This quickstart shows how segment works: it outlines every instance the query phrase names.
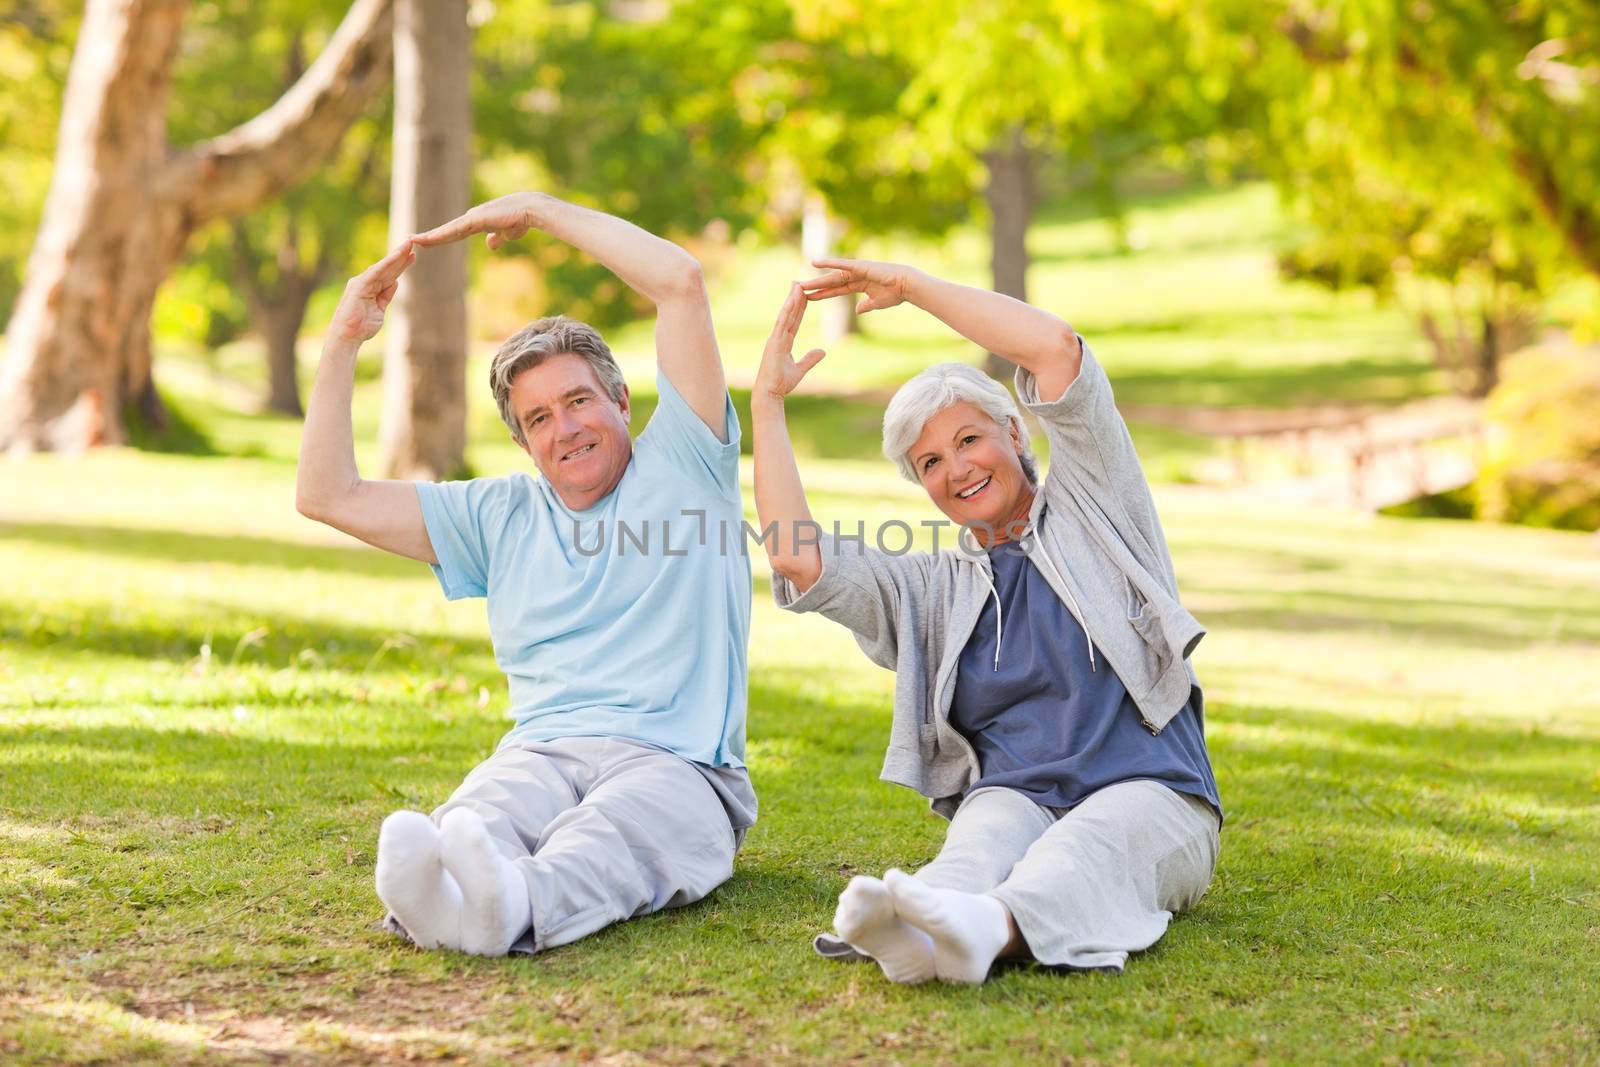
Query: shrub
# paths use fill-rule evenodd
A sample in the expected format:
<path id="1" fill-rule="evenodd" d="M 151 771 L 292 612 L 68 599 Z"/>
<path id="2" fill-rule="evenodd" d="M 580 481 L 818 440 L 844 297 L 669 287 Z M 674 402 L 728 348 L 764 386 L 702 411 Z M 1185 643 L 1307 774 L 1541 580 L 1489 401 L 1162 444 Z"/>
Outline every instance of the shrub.
<path id="1" fill-rule="evenodd" d="M 1490 453 L 1476 485 L 1479 518 L 1553 528 L 1600 530 L 1600 348 L 1571 345 L 1551 345 L 1524 350 L 1504 366 L 1502 380 L 1489 397 L 1485 415 L 1494 431 Z"/>

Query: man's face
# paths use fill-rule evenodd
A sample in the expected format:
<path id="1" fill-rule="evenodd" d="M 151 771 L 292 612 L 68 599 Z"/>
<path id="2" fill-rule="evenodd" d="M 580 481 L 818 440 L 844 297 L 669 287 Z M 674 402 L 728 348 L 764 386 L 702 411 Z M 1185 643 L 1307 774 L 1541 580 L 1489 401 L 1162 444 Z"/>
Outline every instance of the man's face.
<path id="1" fill-rule="evenodd" d="M 620 481 L 631 456 L 628 395 L 625 389 L 620 403 L 610 398 L 589 363 L 579 356 L 560 353 L 519 374 L 512 383 L 509 396 L 511 409 L 522 429 L 526 443 L 522 446 L 567 507 L 584 511 L 612 491 Z"/>

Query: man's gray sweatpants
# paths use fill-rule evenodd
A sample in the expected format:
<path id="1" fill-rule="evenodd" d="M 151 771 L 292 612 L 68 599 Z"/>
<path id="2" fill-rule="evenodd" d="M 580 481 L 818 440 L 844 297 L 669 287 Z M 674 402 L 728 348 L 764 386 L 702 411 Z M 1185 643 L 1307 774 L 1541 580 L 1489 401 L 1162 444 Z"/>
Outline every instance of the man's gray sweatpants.
<path id="1" fill-rule="evenodd" d="M 965 797 L 954 816 L 939 856 L 914 876 L 934 886 L 994 896 L 1009 908 L 1035 959 L 1042 963 L 1088 969 L 1122 969 L 1130 953 L 1148 948 L 1164 934 L 1173 914 L 1195 905 L 1209 885 L 1219 852 L 1219 818 L 1206 801 L 1142 779 L 1102 788 L 1068 811 L 1042 807 L 1018 791 L 996 787 L 979 789 Z"/>
<path id="2" fill-rule="evenodd" d="M 501 851 L 527 879 L 533 926 L 510 950 L 526 954 L 572 942 L 617 921 L 701 900 L 731 875 L 734 857 L 744 827 L 755 819 L 755 799 L 746 772 L 729 768 L 705 769 L 652 745 L 611 738 L 568 738 L 507 745 L 474 768 L 446 803 L 431 813 L 436 824 L 452 809 L 466 806 L 481 816 Z"/>

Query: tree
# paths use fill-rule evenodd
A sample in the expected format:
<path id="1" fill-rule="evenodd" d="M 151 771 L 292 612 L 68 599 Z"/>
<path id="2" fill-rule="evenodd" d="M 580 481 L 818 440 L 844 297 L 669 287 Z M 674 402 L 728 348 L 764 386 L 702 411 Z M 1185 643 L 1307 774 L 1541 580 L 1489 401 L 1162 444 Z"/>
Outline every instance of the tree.
<path id="1" fill-rule="evenodd" d="M 1290 259 L 1291 266 L 1334 284 L 1364 284 L 1417 305 L 1423 331 L 1462 391 L 1482 396 L 1497 380 L 1499 359 L 1526 337 L 1531 310 L 1556 278 L 1579 269 L 1600 278 L 1600 10 L 1589 0 L 1510 5 L 1461 5 L 1367 0 L 1335 7 L 1294 9 L 1262 27 L 1260 61 L 1249 66 L 1249 76 L 1275 89 L 1274 106 L 1261 112 L 1262 162 L 1319 233 Z M 1430 280 L 1447 312 L 1418 301 L 1429 293 L 1417 280 Z"/>
<path id="2" fill-rule="evenodd" d="M 840 40 L 797 40 L 793 9 L 783 0 L 730 5 L 716 0 L 682 0 L 641 18 L 641 5 L 578 3 L 551 8 L 537 27 L 498 20 L 486 28 L 485 80 L 496 87 L 481 100 L 485 138 L 504 150 L 527 150 L 560 187 L 659 232 L 727 236 L 755 230 L 790 240 L 807 232 L 844 254 L 866 234 L 899 230 L 938 234 L 967 215 L 970 180 L 965 161 L 933 156 L 918 142 L 913 124 L 895 106 L 911 73 L 892 57 L 875 55 Z M 604 323 L 642 310 L 607 274 L 555 244 L 533 248 L 551 304 Z"/>
<path id="3" fill-rule="evenodd" d="M 67 0 L 33 0 L 12 5 L 0 19 L 0 69 L 5 70 L 6 88 L 0 95 L 0 186 L 7 194 L 0 198 L 0 324 L 8 318 L 21 287 L 23 268 L 48 189 L 57 123 L 80 12 Z"/>
<path id="4" fill-rule="evenodd" d="M 809 40 L 837 39 L 876 55 L 894 57 L 910 75 L 898 99 L 901 112 L 915 120 L 927 155 L 967 157 L 981 181 L 969 194 L 982 193 L 990 212 L 992 273 L 995 290 L 1026 300 L 1027 234 L 1042 192 L 1038 178 L 1045 153 L 1061 153 L 1103 167 L 1108 136 L 1136 136 L 1152 145 L 1183 144 L 1225 122 L 1235 84 L 1211 61 L 1234 33 L 1211 7 L 1132 0 L 1121 4 L 1070 0 L 887 0 L 868 6 L 839 6 L 823 0 L 797 0 L 802 31 Z M 990 373 L 1010 369 L 991 355 Z"/>
<path id="5" fill-rule="evenodd" d="M 296 357 L 297 342 L 310 298 L 323 284 L 352 271 L 358 239 L 381 248 L 388 197 L 388 142 L 390 119 L 386 107 L 376 107 L 355 121 L 317 171 L 273 200 L 235 218 L 213 224 L 196 233 L 178 273 L 178 288 L 199 298 L 203 330 L 197 338 L 210 347 L 230 340 L 247 327 L 262 339 L 265 358 L 267 409 L 295 417 L 302 415 Z M 173 75 L 174 106 L 169 113 L 169 135 L 178 142 L 196 142 L 242 123 L 284 93 L 305 73 L 308 55 L 322 49 L 346 10 L 349 0 L 213 0 L 190 17 Z M 227 84 L 229 92 L 214 92 L 217 84 Z M 176 290 L 168 288 L 162 299 L 174 298 Z"/>
<path id="6" fill-rule="evenodd" d="M 466 244 L 456 243 L 428 250 L 408 272 L 389 311 L 384 361 L 384 401 L 380 427 L 381 462 L 388 477 L 435 480 L 458 473 L 465 461 L 466 272 Z M 466 0 L 397 0 L 395 27 L 395 110 L 391 210 L 391 244 L 450 220 L 470 207 L 471 109 L 469 78 L 472 62 Z"/>
<path id="7" fill-rule="evenodd" d="M 784 19 L 777 39 L 763 43 L 750 70 L 734 84 L 744 112 L 778 117 L 763 129 L 758 149 L 763 162 L 767 229 L 787 233 L 799 215 L 803 251 L 807 259 L 854 254 L 863 238 L 895 232 L 935 236 L 969 217 L 973 176 L 970 161 L 957 154 L 933 152 L 897 103 L 913 73 L 893 54 L 875 54 L 844 37 L 795 39 L 795 27 Z M 826 340 L 857 328 L 853 299 L 827 301 L 822 322 Z"/>
<path id="8" fill-rule="evenodd" d="M 623 216 L 649 231 L 676 235 L 736 234 L 758 224 L 762 213 L 759 140 L 771 118 L 741 109 L 736 83 L 756 62 L 755 49 L 778 34 L 789 18 L 782 0 L 745 4 L 684 0 L 671 6 L 575 3 L 504 11 L 484 26 L 480 39 L 478 119 L 486 152 L 531 162 L 568 197 Z M 604 327 L 646 312 L 649 308 L 609 272 L 561 242 L 531 242 L 498 253 L 526 256 L 538 267 L 545 305 Z"/>
<path id="9" fill-rule="evenodd" d="M 1501 221 L 1472 202 L 1422 197 L 1419 193 L 1365 181 L 1358 185 L 1361 195 L 1349 199 L 1345 188 L 1323 183 L 1304 194 L 1314 217 L 1338 218 L 1341 224 L 1314 235 L 1280 258 L 1280 268 L 1289 276 L 1314 281 L 1333 289 L 1368 287 L 1382 299 L 1397 302 L 1414 315 L 1438 365 L 1455 391 L 1467 397 L 1486 397 L 1499 382 L 1501 361 L 1533 338 L 1538 296 L 1548 283 L 1547 264 L 1554 235 L 1549 235 L 1538 253 L 1501 237 Z"/>
<path id="10" fill-rule="evenodd" d="M 322 55 L 272 107 L 225 134 L 177 150 L 169 141 L 166 114 L 171 76 L 188 4 L 182 0 L 89 0 L 84 22 L 70 70 L 49 196 L 0 362 L 0 446 L 11 450 L 70 449 L 124 442 L 126 409 L 156 424 L 165 418 L 152 378 L 149 315 L 158 287 L 177 262 L 190 236 L 203 224 L 239 215 L 295 184 L 313 169 L 389 79 L 390 0 L 356 0 Z"/>

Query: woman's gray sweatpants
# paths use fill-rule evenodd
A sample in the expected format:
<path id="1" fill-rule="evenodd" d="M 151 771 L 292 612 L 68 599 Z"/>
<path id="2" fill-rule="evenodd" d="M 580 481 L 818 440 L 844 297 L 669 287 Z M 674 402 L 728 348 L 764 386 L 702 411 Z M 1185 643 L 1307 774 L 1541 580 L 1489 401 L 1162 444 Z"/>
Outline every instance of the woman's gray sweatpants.
<path id="1" fill-rule="evenodd" d="M 939 887 L 992 895 L 1008 906 L 1035 959 L 1042 963 L 1084 968 L 1121 970 L 1130 953 L 1148 948 L 1163 935 L 1173 915 L 1196 904 L 1210 883 L 1219 851 L 1219 817 L 1205 801 L 1150 781 L 1130 781 L 1103 788 L 1067 812 L 1042 807 L 1018 791 L 996 787 L 976 790 L 965 798 L 953 818 L 938 858 L 915 874 L 918 879 Z"/>
<path id="2" fill-rule="evenodd" d="M 654 746 L 612 738 L 569 738 L 506 746 L 475 767 L 447 801 L 431 814 L 437 824 L 449 810 L 465 806 L 480 815 L 501 851 L 527 880 L 533 926 L 510 950 L 525 954 L 573 942 L 614 922 L 700 900 L 729 877 L 740 837 L 731 818 L 737 814 L 745 827 L 755 820 L 755 798 L 744 770 L 704 768 Z"/>

